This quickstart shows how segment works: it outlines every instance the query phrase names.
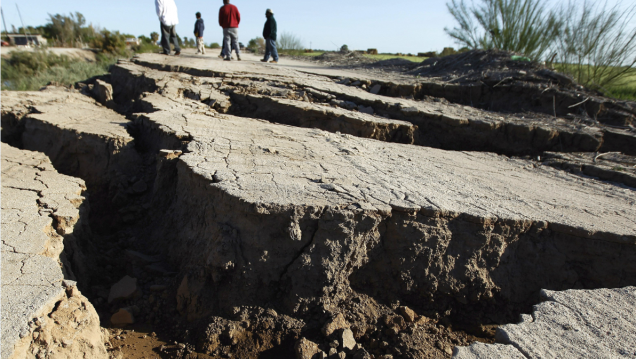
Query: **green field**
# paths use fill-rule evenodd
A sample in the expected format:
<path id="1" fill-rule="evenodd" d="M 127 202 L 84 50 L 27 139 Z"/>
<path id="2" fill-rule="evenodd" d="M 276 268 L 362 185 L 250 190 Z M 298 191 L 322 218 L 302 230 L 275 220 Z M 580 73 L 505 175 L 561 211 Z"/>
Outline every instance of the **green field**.
<path id="1" fill-rule="evenodd" d="M 612 84 L 599 89 L 602 92 L 607 96 L 622 100 L 636 101 L 636 69 L 632 69 L 627 73 L 623 74 L 621 78 L 616 81 Z M 555 64 L 554 68 L 556 71 L 564 73 L 576 73 L 577 66 L 571 65 Z M 583 66 L 583 71 L 593 71 L 589 66 Z M 573 76 L 575 80 L 577 80 L 576 76 Z"/>
<path id="2" fill-rule="evenodd" d="M 608 88 L 608 95 L 617 99 L 623 100 L 636 101 L 636 71 L 633 71 L 631 74 L 622 79 L 621 83 L 615 86 Z"/>
<path id="3" fill-rule="evenodd" d="M 306 53 L 304 52 L 300 55 L 304 56 L 313 57 L 319 56 L 325 53 L 324 51 L 317 51 L 316 52 Z"/>
<path id="4" fill-rule="evenodd" d="M 616 99 L 623 100 L 636 101 L 636 86 L 618 86 L 609 89 L 609 93 L 607 95 Z"/>

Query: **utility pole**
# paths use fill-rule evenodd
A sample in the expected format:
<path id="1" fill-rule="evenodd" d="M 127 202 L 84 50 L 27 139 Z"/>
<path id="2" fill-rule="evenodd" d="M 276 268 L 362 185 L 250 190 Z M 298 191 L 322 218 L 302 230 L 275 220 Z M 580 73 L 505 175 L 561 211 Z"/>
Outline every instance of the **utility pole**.
<path id="1" fill-rule="evenodd" d="M 26 37 L 27 43 L 27 47 L 29 43 L 29 39 L 31 36 L 27 28 L 26 28 L 22 19 L 20 11 L 17 3 L 15 3 L 21 21 L 22 27 L 24 30 Z"/>
<path id="2" fill-rule="evenodd" d="M 2 19 L 4 27 L 5 32 L 7 35 L 7 40 L 8 38 L 8 28 L 7 28 L 5 19 L 3 11 L 1 7 L 0 8 L 0 12 L 2 16 Z"/>

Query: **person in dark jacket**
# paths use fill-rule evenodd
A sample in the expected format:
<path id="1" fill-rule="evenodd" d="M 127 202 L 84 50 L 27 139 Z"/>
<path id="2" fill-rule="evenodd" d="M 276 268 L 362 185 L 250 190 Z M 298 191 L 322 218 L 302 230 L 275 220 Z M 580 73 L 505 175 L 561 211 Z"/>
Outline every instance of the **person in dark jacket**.
<path id="1" fill-rule="evenodd" d="M 274 15 L 273 11 L 271 9 L 267 9 L 265 13 L 267 20 L 264 27 L 263 34 L 266 44 L 266 48 L 264 58 L 260 61 L 264 62 L 268 62 L 271 54 L 273 61 L 270 63 L 278 63 L 279 58 L 276 45 L 277 33 L 277 24 Z"/>
<path id="2" fill-rule="evenodd" d="M 196 19 L 194 30 L 194 34 L 196 39 L 197 45 L 197 54 L 205 54 L 205 48 L 203 36 L 204 31 L 205 27 L 204 25 L 204 21 L 201 17 L 201 13 L 197 11 L 196 15 L 197 21 Z"/>

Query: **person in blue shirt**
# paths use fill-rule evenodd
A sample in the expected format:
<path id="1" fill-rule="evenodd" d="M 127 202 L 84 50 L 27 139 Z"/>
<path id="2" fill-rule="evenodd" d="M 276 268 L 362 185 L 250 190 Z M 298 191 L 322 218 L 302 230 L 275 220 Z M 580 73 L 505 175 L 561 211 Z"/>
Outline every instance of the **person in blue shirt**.
<path id="1" fill-rule="evenodd" d="M 194 30 L 194 34 L 196 39 L 197 47 L 197 54 L 205 54 L 205 48 L 203 36 L 204 31 L 205 27 L 204 25 L 204 21 L 201 17 L 201 13 L 197 11 L 196 15 L 197 21 L 196 19 Z"/>

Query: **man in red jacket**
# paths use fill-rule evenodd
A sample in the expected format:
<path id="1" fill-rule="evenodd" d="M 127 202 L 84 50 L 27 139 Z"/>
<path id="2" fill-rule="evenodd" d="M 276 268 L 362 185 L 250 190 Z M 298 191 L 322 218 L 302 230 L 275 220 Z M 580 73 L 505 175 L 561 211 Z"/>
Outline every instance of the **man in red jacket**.
<path id="1" fill-rule="evenodd" d="M 225 61 L 231 61 L 231 55 L 232 49 L 235 49 L 237 54 L 237 58 L 240 62 L 240 50 L 238 42 L 238 29 L 240 21 L 240 14 L 236 6 L 230 4 L 230 0 L 223 0 L 224 6 L 220 8 L 219 15 L 219 25 L 223 28 L 224 40 L 224 48 L 222 54 Z"/>

